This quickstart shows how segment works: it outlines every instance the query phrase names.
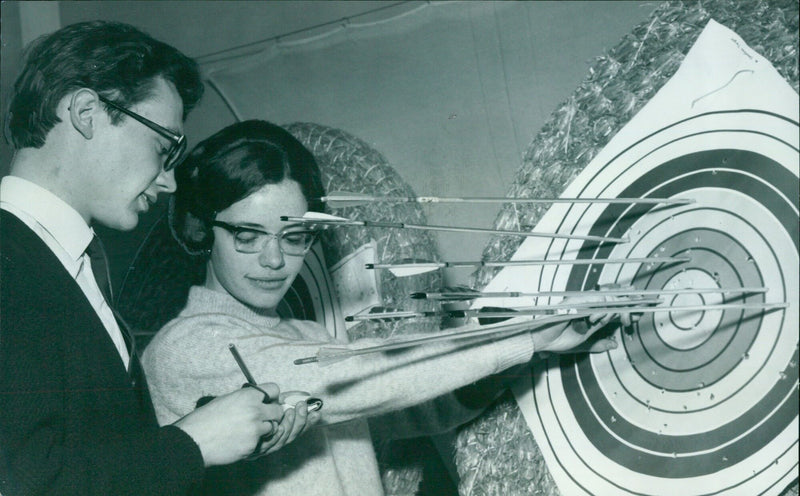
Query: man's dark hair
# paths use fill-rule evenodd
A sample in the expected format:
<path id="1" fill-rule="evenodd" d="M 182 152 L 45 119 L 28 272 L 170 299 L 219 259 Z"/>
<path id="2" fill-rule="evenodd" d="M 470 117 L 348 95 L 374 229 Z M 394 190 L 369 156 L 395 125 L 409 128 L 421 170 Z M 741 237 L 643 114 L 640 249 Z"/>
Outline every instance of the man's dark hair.
<path id="1" fill-rule="evenodd" d="M 40 37 L 28 46 L 26 51 L 23 70 L 16 80 L 6 119 L 5 137 L 16 149 L 28 147 L 40 148 L 44 143 L 47 134 L 60 120 L 55 113 L 59 101 L 70 92 L 82 88 L 89 88 L 120 105 L 128 108 L 148 98 L 152 93 L 156 78 L 161 77 L 174 84 L 182 100 L 184 119 L 199 100 L 204 89 L 196 62 L 168 44 L 158 41 L 134 27 L 123 23 L 100 21 L 90 21 L 67 26 L 51 34 Z M 106 106 L 113 124 L 119 123 L 125 116 Z"/>

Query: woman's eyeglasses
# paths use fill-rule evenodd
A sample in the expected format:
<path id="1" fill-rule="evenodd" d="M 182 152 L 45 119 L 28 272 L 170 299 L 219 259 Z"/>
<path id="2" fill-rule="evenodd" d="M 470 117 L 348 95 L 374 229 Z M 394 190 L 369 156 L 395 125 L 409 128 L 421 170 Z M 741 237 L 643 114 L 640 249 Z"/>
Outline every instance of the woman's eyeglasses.
<path id="1" fill-rule="evenodd" d="M 307 253 L 316 239 L 317 231 L 309 230 L 283 230 L 278 233 L 271 233 L 254 228 L 239 226 L 220 221 L 213 221 L 212 225 L 226 230 L 232 234 L 236 251 L 242 253 L 259 253 L 264 249 L 271 239 L 276 239 L 281 253 L 291 256 L 301 256 Z"/>
<path id="2" fill-rule="evenodd" d="M 140 115 L 117 104 L 98 94 L 100 101 L 120 112 L 136 120 L 170 141 L 171 145 L 170 149 L 167 151 L 165 160 L 163 166 L 163 171 L 169 171 L 173 169 L 180 163 L 187 146 L 185 135 L 178 135 L 166 128 Z"/>

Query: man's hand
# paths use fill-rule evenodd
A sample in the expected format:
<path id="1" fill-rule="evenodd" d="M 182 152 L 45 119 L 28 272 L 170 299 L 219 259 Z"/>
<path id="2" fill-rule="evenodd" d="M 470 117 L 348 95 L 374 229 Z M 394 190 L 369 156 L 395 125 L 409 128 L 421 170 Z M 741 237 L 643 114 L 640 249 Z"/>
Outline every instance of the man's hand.
<path id="1" fill-rule="evenodd" d="M 200 448 L 206 467 L 232 463 L 251 455 L 256 448 L 262 436 L 271 434 L 274 428 L 274 421 L 281 422 L 284 416 L 284 408 L 278 403 L 263 404 L 264 394 L 253 388 L 244 388 L 228 394 L 217 397 L 210 402 L 188 414 L 174 424 L 186 432 Z M 272 383 L 259 385 L 272 398 L 278 398 L 280 392 L 278 386 Z M 290 441 L 288 435 L 281 447 Z M 289 430 L 293 432 L 294 417 Z M 306 422 L 301 422 L 301 431 Z M 277 432 L 274 437 L 279 437 Z"/>
<path id="2" fill-rule="evenodd" d="M 319 422 L 320 418 L 320 412 L 308 412 L 306 401 L 300 401 L 292 408 L 288 408 L 282 407 L 285 411 L 283 418 L 277 428 L 277 432 L 263 440 L 259 447 L 248 459 L 254 459 L 277 451 L 286 445 L 292 442 L 301 434 Z"/>

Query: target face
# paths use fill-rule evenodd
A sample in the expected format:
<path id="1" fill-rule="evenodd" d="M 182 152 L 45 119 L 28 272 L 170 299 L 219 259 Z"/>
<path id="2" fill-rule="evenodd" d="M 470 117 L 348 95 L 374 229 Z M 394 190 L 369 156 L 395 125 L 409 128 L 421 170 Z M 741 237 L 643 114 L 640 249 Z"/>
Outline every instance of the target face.
<path id="1" fill-rule="evenodd" d="M 315 321 L 326 327 L 334 338 L 343 338 L 345 331 L 344 321 L 336 295 L 335 289 L 326 266 L 322 247 L 320 243 L 315 243 L 312 249 L 306 254 L 302 268 L 292 285 L 277 308 L 278 313 L 281 317 Z"/>
<path id="2" fill-rule="evenodd" d="M 775 310 L 724 310 L 645 313 L 638 322 L 615 332 L 619 348 L 603 354 L 566 356 L 550 360 L 548 371 L 537 380 L 533 390 L 534 411 L 547 449 L 552 454 L 551 471 L 569 484 L 558 484 L 564 494 L 640 495 L 777 494 L 797 476 L 798 452 L 798 202 L 798 124 L 765 111 L 738 110 L 702 114 L 666 127 L 633 144 L 586 178 L 580 196 L 690 198 L 695 202 L 681 205 L 573 205 L 564 211 L 557 232 L 630 238 L 629 243 L 593 245 L 553 240 L 544 256 L 550 259 L 588 259 L 689 256 L 691 261 L 678 263 L 556 266 L 530 273 L 538 290 L 589 290 L 608 284 L 633 285 L 636 289 L 721 288 L 768 288 L 764 293 L 692 293 L 669 296 L 660 305 L 687 306 L 726 303 L 789 303 L 789 307 Z"/>

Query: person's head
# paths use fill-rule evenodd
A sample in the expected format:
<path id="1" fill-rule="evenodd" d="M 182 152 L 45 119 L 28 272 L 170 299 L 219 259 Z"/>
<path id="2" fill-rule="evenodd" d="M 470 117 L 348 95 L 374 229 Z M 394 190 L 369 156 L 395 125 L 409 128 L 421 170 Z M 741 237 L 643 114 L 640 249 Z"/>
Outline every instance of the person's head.
<path id="1" fill-rule="evenodd" d="M 226 292 L 247 305 L 272 312 L 279 303 L 302 267 L 309 237 L 305 226 L 281 221 L 280 216 L 303 216 L 309 209 L 319 211 L 320 203 L 310 201 L 324 196 L 320 172 L 312 153 L 287 131 L 279 126 L 261 120 L 250 120 L 231 125 L 198 144 L 176 172 L 177 189 L 170 208 L 170 223 L 176 238 L 191 253 L 207 254 L 206 287 Z"/>
<path id="2" fill-rule="evenodd" d="M 37 179 L 73 206 L 89 221 L 96 221 L 114 228 L 132 229 L 138 221 L 138 214 L 147 209 L 160 193 L 174 190 L 173 173 L 164 170 L 170 152 L 179 148 L 178 138 L 183 136 L 183 120 L 203 94 L 203 85 L 196 63 L 176 49 L 128 25 L 114 22 L 94 21 L 70 25 L 34 41 L 26 50 L 23 68 L 16 81 L 6 117 L 5 137 L 17 151 L 15 158 L 20 175 L 36 177 L 35 162 L 54 165 L 59 179 L 48 183 L 53 170 L 42 171 Z M 136 114 L 164 129 L 154 130 L 153 126 L 136 119 Z"/>

